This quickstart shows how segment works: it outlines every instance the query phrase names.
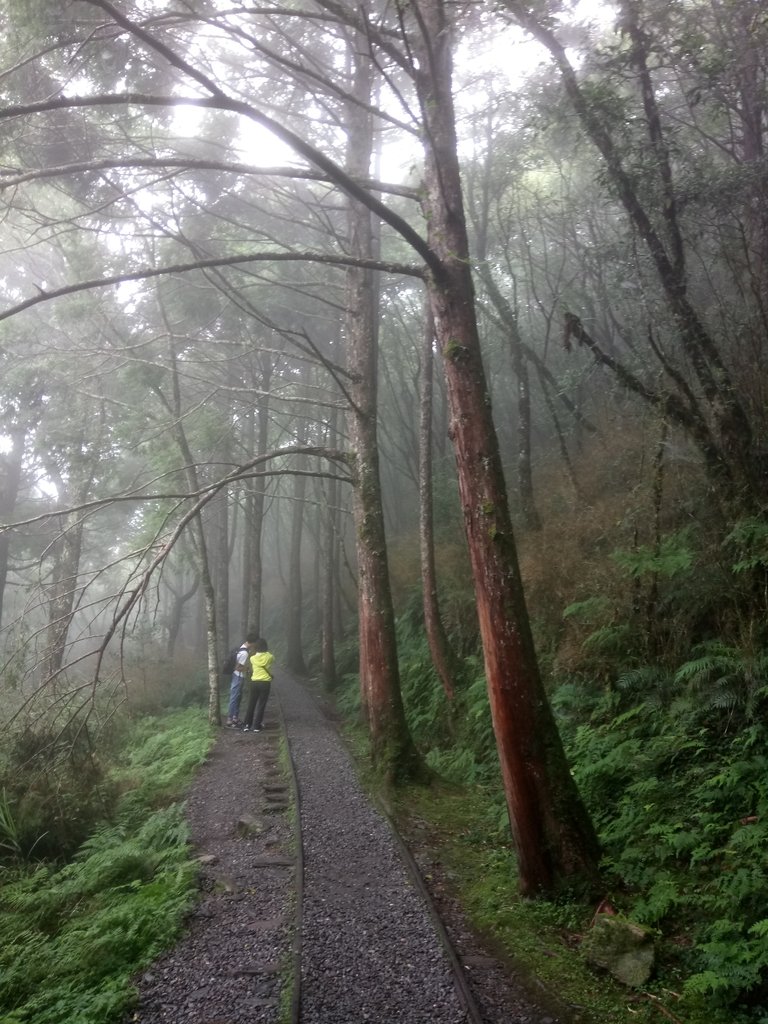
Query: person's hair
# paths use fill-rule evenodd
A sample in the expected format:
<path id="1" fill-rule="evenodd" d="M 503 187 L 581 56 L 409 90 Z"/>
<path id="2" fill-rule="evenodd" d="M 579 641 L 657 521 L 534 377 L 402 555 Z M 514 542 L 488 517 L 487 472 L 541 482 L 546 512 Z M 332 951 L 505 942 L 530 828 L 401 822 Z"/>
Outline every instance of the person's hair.
<path id="1" fill-rule="evenodd" d="M 258 638 L 253 641 L 257 652 L 265 652 L 268 650 L 268 646 L 266 640 L 262 638 Z"/>
<path id="2" fill-rule="evenodd" d="M 263 643 L 257 631 L 249 631 L 246 637 L 246 642 L 249 643 L 256 644 Z"/>

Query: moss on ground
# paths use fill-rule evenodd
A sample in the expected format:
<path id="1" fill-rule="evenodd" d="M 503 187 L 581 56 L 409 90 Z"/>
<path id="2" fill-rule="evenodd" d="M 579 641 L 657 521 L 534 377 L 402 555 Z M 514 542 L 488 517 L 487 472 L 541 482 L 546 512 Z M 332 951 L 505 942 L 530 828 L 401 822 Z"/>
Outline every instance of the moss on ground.
<path id="1" fill-rule="evenodd" d="M 694 1024 L 693 1018 L 679 1016 L 675 995 L 658 984 L 639 992 L 622 987 L 605 974 L 598 974 L 586 962 L 579 949 L 581 936 L 590 925 L 594 909 L 562 899 L 555 902 L 525 899 L 518 894 L 515 859 L 512 847 L 489 839 L 489 801 L 483 800 L 481 791 L 435 784 L 428 787 L 409 787 L 398 791 L 392 809 L 398 824 L 409 844 L 428 848 L 441 865 L 443 880 L 457 899 L 480 940 L 490 953 L 508 960 L 523 977 L 528 977 L 532 994 L 543 989 L 545 1001 L 548 993 L 568 1008 L 573 1021 L 582 1024 L 660 1024 L 671 1020 Z"/>

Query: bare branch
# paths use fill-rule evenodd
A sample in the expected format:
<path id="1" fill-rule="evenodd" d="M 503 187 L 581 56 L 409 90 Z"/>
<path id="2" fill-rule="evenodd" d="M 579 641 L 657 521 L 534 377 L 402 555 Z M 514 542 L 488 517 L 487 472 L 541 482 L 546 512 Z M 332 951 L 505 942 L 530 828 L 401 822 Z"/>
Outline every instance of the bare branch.
<path id="1" fill-rule="evenodd" d="M 70 294 L 111 286 L 125 282 L 142 280 L 216 267 L 235 266 L 257 262 L 312 262 L 335 266 L 359 266 L 388 273 L 423 278 L 424 270 L 418 266 L 375 260 L 363 260 L 345 256 L 306 252 L 278 252 L 208 258 L 157 268 L 143 268 L 139 270 L 76 283 L 47 291 L 39 289 L 37 294 L 0 312 L 0 321 L 7 319 L 33 306 Z"/>
<path id="2" fill-rule="evenodd" d="M 349 463 L 349 454 L 341 450 L 314 446 L 291 446 L 259 456 L 237 467 L 217 481 L 200 489 L 177 492 L 163 491 L 152 493 L 130 493 L 114 495 L 78 504 L 70 507 L 53 509 L 27 519 L 0 525 L 0 534 L 17 528 L 51 520 L 77 513 L 87 513 L 119 503 L 165 500 L 199 500 L 205 498 L 205 502 L 233 483 L 248 479 L 282 476 L 302 475 L 334 479 L 350 483 L 349 475 L 332 474 L 326 471 L 283 469 L 255 470 L 256 465 L 289 455 L 309 455 L 345 465 Z M 211 467 L 211 462 L 206 462 L 206 466 Z"/>
<path id="3" fill-rule="evenodd" d="M 0 191 L 31 181 L 68 176 L 76 174 L 121 169 L 155 169 L 159 171 L 176 168 L 180 170 L 209 170 L 240 175 L 287 178 L 332 183 L 328 176 L 309 169 L 288 166 L 262 167 L 246 163 L 187 158 L 146 157 L 148 158 L 106 159 L 79 162 L 27 171 L 0 169 Z M 418 191 L 401 185 L 371 180 L 358 181 L 361 187 L 383 193 L 418 200 Z M 0 112 L 0 118 L 6 113 Z"/>

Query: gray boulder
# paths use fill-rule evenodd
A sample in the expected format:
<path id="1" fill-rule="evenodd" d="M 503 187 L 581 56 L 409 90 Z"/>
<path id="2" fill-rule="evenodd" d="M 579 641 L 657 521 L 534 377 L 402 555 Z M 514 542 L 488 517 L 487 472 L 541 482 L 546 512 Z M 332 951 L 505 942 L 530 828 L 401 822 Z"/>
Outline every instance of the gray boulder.
<path id="1" fill-rule="evenodd" d="M 653 971 L 655 956 L 652 933 L 647 929 L 618 915 L 602 914 L 596 916 L 592 929 L 582 941 L 582 950 L 590 962 L 606 970 L 622 984 L 632 987 L 640 987 L 648 981 Z"/>

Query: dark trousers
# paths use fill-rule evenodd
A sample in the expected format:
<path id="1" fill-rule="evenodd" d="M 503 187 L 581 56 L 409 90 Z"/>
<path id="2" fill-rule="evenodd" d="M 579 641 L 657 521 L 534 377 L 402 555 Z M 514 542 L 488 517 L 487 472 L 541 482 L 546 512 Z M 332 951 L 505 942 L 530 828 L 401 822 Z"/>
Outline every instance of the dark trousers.
<path id="1" fill-rule="evenodd" d="M 249 689 L 248 696 L 248 704 L 244 724 L 253 729 L 258 729 L 262 727 L 264 714 L 271 688 L 271 681 L 255 681 L 251 680 L 248 684 Z"/>

